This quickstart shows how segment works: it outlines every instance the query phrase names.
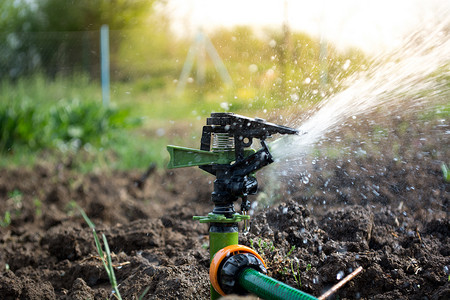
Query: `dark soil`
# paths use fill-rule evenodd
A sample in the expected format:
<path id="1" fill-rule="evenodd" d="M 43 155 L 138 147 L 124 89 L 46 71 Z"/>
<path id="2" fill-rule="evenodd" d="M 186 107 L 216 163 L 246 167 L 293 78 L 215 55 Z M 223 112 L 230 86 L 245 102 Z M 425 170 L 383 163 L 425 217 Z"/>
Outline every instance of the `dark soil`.
<path id="1" fill-rule="evenodd" d="M 119 172 L 80 174 L 63 165 L 39 165 L 32 168 L 3 169 L 0 174 L 0 212 L 3 222 L 0 232 L 0 299 L 114 299 L 108 277 L 96 250 L 92 232 L 75 206 L 80 206 L 96 225 L 98 233 L 105 234 L 112 252 L 112 257 L 120 292 L 124 299 L 136 299 L 148 288 L 144 299 L 209 299 L 208 269 L 209 265 L 207 226 L 192 220 L 192 215 L 204 215 L 211 211 L 210 195 L 214 178 L 195 168 L 153 172 L 140 188 L 135 182 L 142 174 L 138 172 Z M 339 158 L 320 158 L 308 170 L 310 175 L 308 184 L 303 184 L 301 176 L 292 176 L 290 181 L 278 187 L 279 200 L 268 207 L 255 211 L 249 233 L 241 234 L 240 243 L 254 247 L 266 260 L 269 275 L 317 297 L 360 265 L 364 270 L 335 294 L 331 299 L 450 299 L 450 233 L 449 206 L 450 184 L 442 177 L 441 162 L 450 158 L 448 139 L 439 134 L 440 153 L 424 150 L 428 144 L 423 143 L 407 153 L 402 150 L 403 158 L 398 161 L 381 146 L 363 157 L 343 156 Z M 267 174 L 262 179 L 261 193 L 268 195 L 270 178 Z M 8 210 L 11 217 L 10 225 L 4 217 Z M 436 144 L 436 140 L 428 139 L 429 143 Z"/>

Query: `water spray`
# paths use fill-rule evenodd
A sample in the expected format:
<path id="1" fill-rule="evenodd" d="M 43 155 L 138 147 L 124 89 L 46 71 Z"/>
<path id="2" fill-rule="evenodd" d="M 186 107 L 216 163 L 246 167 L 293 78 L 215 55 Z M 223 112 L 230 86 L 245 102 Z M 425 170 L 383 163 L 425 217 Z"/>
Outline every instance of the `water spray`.
<path id="1" fill-rule="evenodd" d="M 274 161 L 266 140 L 274 134 L 293 135 L 299 134 L 298 130 L 284 126 L 270 123 L 258 118 L 254 119 L 231 113 L 212 113 L 203 128 L 200 149 L 196 149 L 167 145 L 170 156 L 169 168 L 175 168 L 197 166 L 216 177 L 211 198 L 214 205 L 213 211 L 206 216 L 196 216 L 192 218 L 202 223 L 209 223 L 211 299 L 217 299 L 228 294 L 244 294 L 251 292 L 264 299 L 318 299 L 310 295 L 267 276 L 265 261 L 253 249 L 238 244 L 238 222 L 244 221 L 244 229 L 248 229 L 250 203 L 247 196 L 256 194 L 258 186 L 255 172 Z M 241 213 L 235 212 L 234 203 L 241 197 Z M 257 151 L 250 148 L 256 138 L 262 147 Z"/>

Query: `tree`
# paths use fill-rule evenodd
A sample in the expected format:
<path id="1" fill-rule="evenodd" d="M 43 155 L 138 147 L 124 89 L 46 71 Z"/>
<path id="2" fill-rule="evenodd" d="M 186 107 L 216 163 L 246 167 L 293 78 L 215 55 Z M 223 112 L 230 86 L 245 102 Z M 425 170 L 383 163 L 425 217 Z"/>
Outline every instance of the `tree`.
<path id="1" fill-rule="evenodd" d="M 102 24 L 107 24 L 111 30 L 119 30 L 132 28 L 140 25 L 152 12 L 153 3 L 158 0 L 44 0 L 34 1 L 18 0 L 14 1 L 6 0 L 0 0 L 0 61 L 0 78 L 15 78 L 29 73 L 39 67 L 49 75 L 54 76 L 58 74 L 64 65 L 72 73 L 74 68 L 85 69 L 85 66 L 90 64 L 89 60 L 97 62 L 99 50 L 98 34 L 91 31 L 98 31 Z"/>

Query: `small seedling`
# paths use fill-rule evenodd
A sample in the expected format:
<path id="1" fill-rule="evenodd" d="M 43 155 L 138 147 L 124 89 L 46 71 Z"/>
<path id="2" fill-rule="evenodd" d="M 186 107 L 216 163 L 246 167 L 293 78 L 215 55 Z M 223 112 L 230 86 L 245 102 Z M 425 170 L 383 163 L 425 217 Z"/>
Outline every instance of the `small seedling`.
<path id="1" fill-rule="evenodd" d="M 3 219 L 0 219 L 0 226 L 2 227 L 6 227 L 10 225 L 11 221 L 11 216 L 9 211 L 6 211 Z"/>
<path id="2" fill-rule="evenodd" d="M 297 260 L 297 272 L 294 271 L 294 266 L 293 268 L 294 262 L 295 261 L 291 260 L 291 269 L 294 279 L 300 289 L 302 285 L 301 281 L 300 272 L 300 264 Z"/>
<path id="3" fill-rule="evenodd" d="M 290 256 L 293 252 L 295 249 L 295 245 L 291 246 L 291 247 L 289 251 L 286 256 Z"/>
<path id="4" fill-rule="evenodd" d="M 443 175 L 443 177 L 446 182 L 450 182 L 450 171 L 446 164 L 444 163 L 442 163 L 441 168 Z"/>
<path id="5" fill-rule="evenodd" d="M 37 198 L 35 198 L 33 202 L 34 203 L 36 215 L 39 216 L 42 214 L 42 202 Z"/>
<path id="6" fill-rule="evenodd" d="M 143 300 L 145 295 L 147 294 L 150 289 L 150 286 L 147 286 L 139 297 L 138 300 Z"/>
<path id="7" fill-rule="evenodd" d="M 77 207 L 76 201 L 72 200 L 65 206 L 65 209 L 66 213 L 69 217 L 74 215 L 75 211 L 75 210 Z"/>
<path id="8" fill-rule="evenodd" d="M 23 196 L 22 192 L 16 189 L 14 190 L 8 194 L 9 199 L 8 200 L 12 201 L 14 208 L 14 213 L 16 216 L 20 216 L 23 205 L 22 200 Z"/>
<path id="9" fill-rule="evenodd" d="M 93 231 L 94 239 L 97 250 L 104 267 L 110 280 L 110 282 L 113 288 L 114 295 L 117 299 L 122 300 L 122 298 L 118 289 L 118 286 L 113 267 L 109 246 L 105 235 L 103 233 L 102 236 L 104 247 L 106 253 L 103 252 L 102 246 L 99 238 L 96 232 L 94 223 L 90 220 L 86 214 L 82 209 L 78 207 L 81 214 L 86 222 Z"/>

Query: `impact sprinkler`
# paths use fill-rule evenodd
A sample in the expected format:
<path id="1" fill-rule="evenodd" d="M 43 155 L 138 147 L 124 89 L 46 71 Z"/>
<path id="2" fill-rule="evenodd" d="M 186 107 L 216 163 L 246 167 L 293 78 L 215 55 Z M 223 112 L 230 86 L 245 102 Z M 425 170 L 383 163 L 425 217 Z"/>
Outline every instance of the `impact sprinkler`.
<path id="1" fill-rule="evenodd" d="M 275 134 L 299 134 L 296 129 L 270 123 L 258 118 L 254 119 L 231 113 L 212 113 L 202 131 L 200 150 L 175 146 L 167 146 L 170 156 L 169 168 L 175 168 L 197 166 L 216 177 L 211 198 L 214 205 L 213 211 L 206 216 L 196 216 L 192 218 L 202 223 L 209 223 L 211 300 L 217 299 L 228 294 L 244 294 L 251 292 L 264 299 L 319 299 L 289 286 L 266 275 L 266 266 L 264 261 L 253 249 L 238 244 L 238 222 L 244 221 L 244 228 L 248 229 L 250 203 L 247 196 L 256 194 L 258 185 L 255 172 L 274 161 L 265 140 Z M 234 210 L 234 203 L 241 197 L 241 215 Z M 261 147 L 258 151 L 251 149 L 254 139 L 258 139 Z"/>
<path id="2" fill-rule="evenodd" d="M 259 255 L 250 248 L 238 245 L 238 222 L 244 221 L 246 229 L 248 225 L 250 203 L 246 196 L 256 194 L 258 185 L 257 180 L 253 173 L 274 161 L 265 140 L 275 134 L 299 134 L 296 129 L 270 123 L 258 118 L 254 119 L 230 113 L 212 113 L 210 118 L 207 118 L 207 125 L 203 127 L 200 150 L 175 146 L 167 146 L 170 156 L 169 168 L 175 168 L 197 166 L 216 177 L 211 198 L 214 204 L 214 210 L 206 216 L 193 216 L 202 223 L 209 223 L 210 257 L 211 262 L 210 277 L 212 285 L 211 290 L 211 299 L 216 299 L 227 293 L 235 293 L 242 294 L 248 290 L 258 295 L 258 290 L 263 290 L 265 275 L 266 271 L 265 264 Z M 254 139 L 258 139 L 262 149 L 257 151 L 250 149 Z M 241 215 L 234 210 L 234 203 L 241 197 Z M 273 286 L 281 286 L 293 289 L 277 281 Z M 263 297 L 267 297 L 266 290 Z M 256 285 L 258 289 L 251 288 Z"/>

